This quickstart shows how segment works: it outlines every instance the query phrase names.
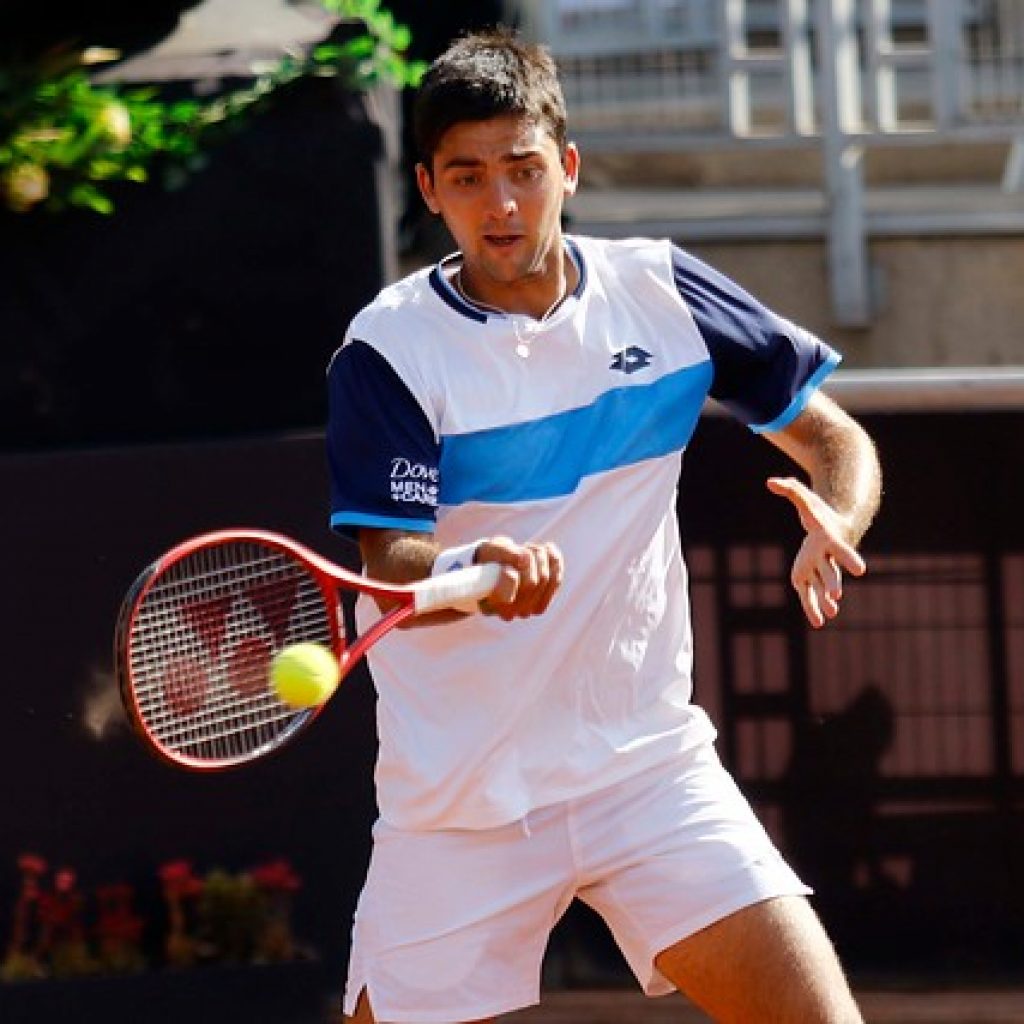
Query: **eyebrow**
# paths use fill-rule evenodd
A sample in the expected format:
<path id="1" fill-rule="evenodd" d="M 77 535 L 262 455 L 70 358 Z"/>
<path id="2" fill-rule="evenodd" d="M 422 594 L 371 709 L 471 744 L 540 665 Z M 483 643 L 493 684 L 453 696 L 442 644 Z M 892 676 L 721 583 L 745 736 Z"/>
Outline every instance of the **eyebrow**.
<path id="1" fill-rule="evenodd" d="M 481 167 L 486 161 L 472 157 L 456 155 L 446 160 L 439 169 L 445 171 L 451 169 Z M 499 162 L 506 163 L 519 163 L 537 158 L 540 154 L 540 149 L 531 149 L 524 151 L 504 154 L 499 158 Z"/>

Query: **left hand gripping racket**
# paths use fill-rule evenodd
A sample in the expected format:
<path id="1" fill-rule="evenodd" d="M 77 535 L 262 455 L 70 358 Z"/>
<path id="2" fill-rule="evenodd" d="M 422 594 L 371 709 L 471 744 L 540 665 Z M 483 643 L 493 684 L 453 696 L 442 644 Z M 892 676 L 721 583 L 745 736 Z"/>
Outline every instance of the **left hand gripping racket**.
<path id="1" fill-rule="evenodd" d="M 344 677 L 374 643 L 410 617 L 481 600 L 493 590 L 501 571 L 496 564 L 477 565 L 406 585 L 384 584 L 339 567 L 292 540 L 267 531 L 244 529 L 208 533 L 181 543 L 156 560 L 136 580 L 122 603 L 115 636 L 115 661 L 123 704 L 138 733 L 159 755 L 177 765 L 196 770 L 216 770 L 247 763 L 281 747 L 310 724 L 323 707 L 295 708 L 278 700 L 269 682 L 270 661 L 283 647 L 302 642 L 320 643 L 334 652 Z M 339 591 L 358 592 L 398 602 L 351 644 L 346 638 Z"/>

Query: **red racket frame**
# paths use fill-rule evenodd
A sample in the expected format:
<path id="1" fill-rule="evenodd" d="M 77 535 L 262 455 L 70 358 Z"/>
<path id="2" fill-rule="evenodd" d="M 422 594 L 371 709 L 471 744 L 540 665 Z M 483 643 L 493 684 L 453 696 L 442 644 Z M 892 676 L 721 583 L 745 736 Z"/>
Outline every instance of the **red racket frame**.
<path id="1" fill-rule="evenodd" d="M 303 565 L 319 588 L 326 609 L 331 648 L 338 660 L 342 679 L 380 638 L 416 613 L 415 592 L 412 587 L 380 583 L 339 566 L 291 539 L 267 530 L 239 528 L 214 531 L 191 538 L 177 545 L 155 560 L 136 580 L 123 602 L 115 635 L 115 663 L 123 703 L 135 730 L 155 753 L 169 763 L 196 771 L 218 771 L 255 760 L 284 745 L 313 721 L 327 704 L 297 711 L 291 724 L 266 746 L 241 757 L 199 758 L 171 749 L 156 738 L 149 729 L 132 676 L 133 635 L 138 615 L 149 593 L 180 562 L 204 550 L 236 543 L 254 543 L 279 551 Z M 339 589 L 390 599 L 399 602 L 349 645 L 345 633 Z"/>

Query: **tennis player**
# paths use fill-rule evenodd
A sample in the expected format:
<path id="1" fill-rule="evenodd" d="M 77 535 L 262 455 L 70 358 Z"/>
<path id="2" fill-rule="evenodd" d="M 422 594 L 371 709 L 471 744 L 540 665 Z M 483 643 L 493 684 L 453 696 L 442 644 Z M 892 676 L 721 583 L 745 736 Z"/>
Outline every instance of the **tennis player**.
<path id="1" fill-rule="evenodd" d="M 356 317 L 329 370 L 332 526 L 358 539 L 368 574 L 401 583 L 475 561 L 501 562 L 505 574 L 479 616 L 447 612 L 450 624 L 396 633 L 370 655 L 379 698 L 378 819 L 369 871 L 356 914 L 344 1011 L 357 1022 L 465 1022 L 489 1019 L 538 1001 L 542 957 L 551 929 L 577 896 L 604 917 L 643 989 L 652 996 L 679 989 L 719 1021 L 810 1023 L 862 1020 L 833 949 L 806 899 L 809 890 L 783 860 L 715 755 L 713 725 L 691 699 L 691 629 L 676 509 L 681 459 L 707 395 L 791 457 L 808 478 L 771 479 L 770 490 L 791 503 L 805 534 L 790 575 L 811 626 L 821 627 L 840 610 L 843 572 L 860 576 L 866 568 L 856 548 L 880 501 L 880 474 L 872 444 L 861 428 L 816 389 L 840 359 L 827 344 L 770 311 L 733 282 L 666 240 L 610 241 L 562 234 L 561 207 L 577 186 L 580 155 L 567 138 L 563 97 L 548 53 L 500 31 L 464 37 L 435 61 L 422 84 L 416 109 L 419 187 L 429 209 L 444 219 L 460 251 L 386 289 Z"/>

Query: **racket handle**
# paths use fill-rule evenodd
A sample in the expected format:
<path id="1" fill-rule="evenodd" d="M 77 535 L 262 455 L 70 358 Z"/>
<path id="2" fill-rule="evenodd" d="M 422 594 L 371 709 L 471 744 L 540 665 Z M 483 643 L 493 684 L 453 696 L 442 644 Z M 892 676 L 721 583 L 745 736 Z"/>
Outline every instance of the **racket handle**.
<path id="1" fill-rule="evenodd" d="M 450 572 L 418 582 L 415 586 L 415 609 L 417 614 L 448 608 L 469 612 L 476 611 L 478 603 L 492 592 L 500 577 L 501 567 L 493 563 L 486 563 Z"/>

